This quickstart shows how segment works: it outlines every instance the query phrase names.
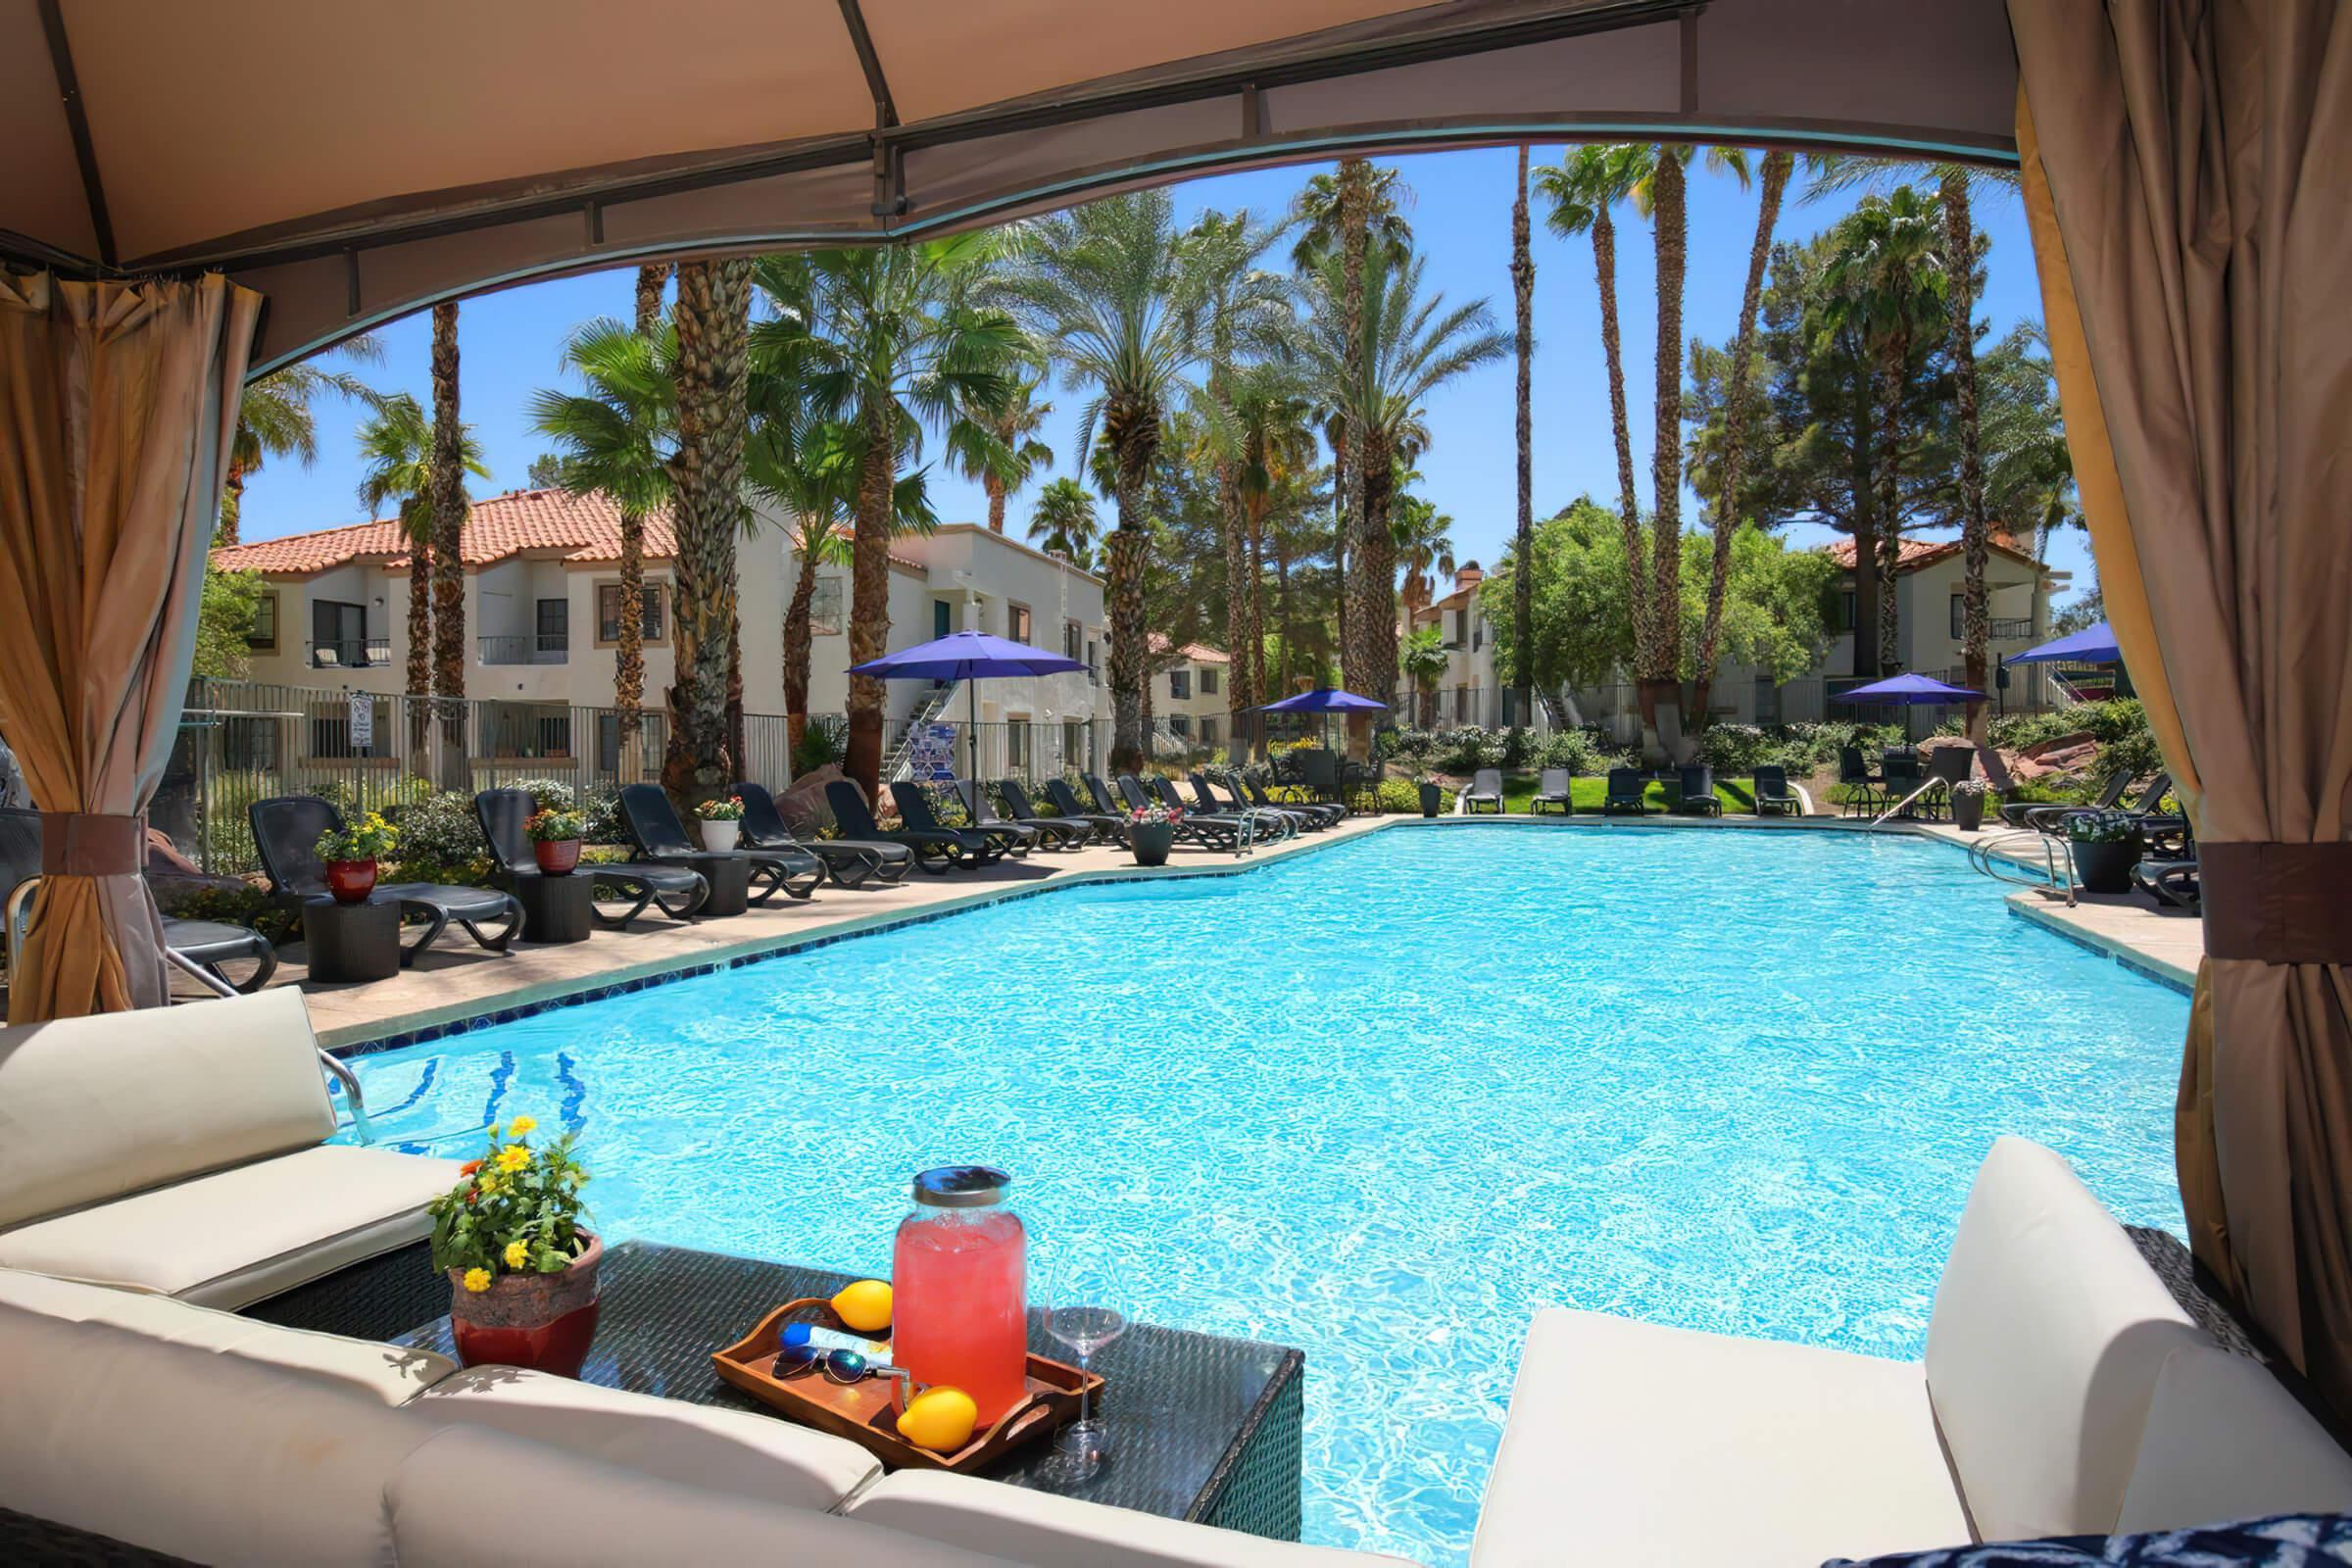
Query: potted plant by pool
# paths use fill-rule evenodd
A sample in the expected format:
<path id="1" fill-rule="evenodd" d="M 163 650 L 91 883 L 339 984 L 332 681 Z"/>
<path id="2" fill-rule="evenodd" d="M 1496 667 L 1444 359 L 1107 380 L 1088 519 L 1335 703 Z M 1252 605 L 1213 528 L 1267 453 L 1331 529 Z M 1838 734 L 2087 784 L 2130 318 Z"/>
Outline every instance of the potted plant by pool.
<path id="1" fill-rule="evenodd" d="M 580 811 L 550 808 L 539 810 L 526 819 L 525 828 L 540 871 L 547 875 L 566 875 L 575 868 L 580 858 L 585 819 Z"/>
<path id="2" fill-rule="evenodd" d="M 1439 815 L 1443 803 L 1443 789 L 1439 783 L 1425 775 L 1416 775 L 1415 782 L 1421 815 L 1426 818 L 1433 818 Z"/>
<path id="3" fill-rule="evenodd" d="M 2084 891 L 2120 895 L 2131 891 L 2130 872 L 2144 854 L 2139 820 L 2130 813 L 2118 811 L 2084 811 L 2068 815 L 2064 820 L 2078 882 Z"/>
<path id="4" fill-rule="evenodd" d="M 359 905 L 368 901 L 378 879 L 380 859 L 389 856 L 397 843 L 398 833 L 379 812 L 370 811 L 355 822 L 348 822 L 322 833 L 314 847 L 317 858 L 323 863 L 328 891 L 338 904 Z"/>
<path id="5" fill-rule="evenodd" d="M 1981 829 L 1988 788 L 1986 781 L 1971 779 L 1954 783 L 1950 790 L 1954 824 L 1961 832 L 1974 833 Z"/>
<path id="6" fill-rule="evenodd" d="M 528 1140 L 537 1122 L 520 1115 L 503 1128 L 493 1123 L 484 1155 L 464 1165 L 458 1185 L 430 1203 L 432 1262 L 452 1283 L 451 1322 L 457 1350 L 463 1363 L 508 1365 L 577 1377 L 593 1340 L 597 1322 L 602 1243 L 583 1227 L 581 1189 L 589 1178 L 572 1157 L 569 1135 L 535 1149 Z"/>
<path id="7" fill-rule="evenodd" d="M 704 802 L 695 807 L 705 849 L 712 853 L 730 853 L 736 848 L 740 835 L 744 808 L 740 797 L 728 796 Z"/>
<path id="8" fill-rule="evenodd" d="M 1165 863 L 1174 844 L 1177 828 L 1182 819 L 1181 810 L 1158 805 L 1152 805 L 1132 810 L 1129 820 L 1129 842 L 1137 864 L 1144 866 L 1159 866 Z"/>

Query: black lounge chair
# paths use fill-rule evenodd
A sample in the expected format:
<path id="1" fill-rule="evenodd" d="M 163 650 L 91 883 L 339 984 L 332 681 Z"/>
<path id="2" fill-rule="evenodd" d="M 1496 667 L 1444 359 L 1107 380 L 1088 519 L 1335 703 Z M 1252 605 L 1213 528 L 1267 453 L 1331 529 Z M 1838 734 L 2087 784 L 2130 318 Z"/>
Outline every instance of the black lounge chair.
<path id="1" fill-rule="evenodd" d="M 1498 815 L 1502 812 L 1504 805 L 1500 770 L 1492 768 L 1475 769 L 1471 786 L 1460 795 L 1461 808 L 1467 813 L 1475 813 L 1483 808 Z"/>
<path id="2" fill-rule="evenodd" d="M 708 900 L 708 882 L 699 872 L 677 864 L 639 863 L 582 863 L 575 872 L 592 881 L 591 914 L 599 923 L 620 929 L 651 906 L 674 920 L 688 920 Z M 541 876 L 525 824 L 535 808 L 534 797 L 522 789 L 494 789 L 475 794 L 473 811 L 495 863 L 511 886 L 521 878 Z M 626 905 L 616 912 L 600 901 L 609 896 Z"/>
<path id="3" fill-rule="evenodd" d="M 1254 776 L 1241 772 L 1236 777 L 1250 804 L 1263 808 L 1271 808 L 1304 813 L 1315 817 L 1323 827 L 1329 827 L 1343 820 L 1347 813 L 1344 805 L 1276 799 Z"/>
<path id="4" fill-rule="evenodd" d="M 1785 767 L 1766 764 L 1754 768 L 1752 780 L 1754 809 L 1757 815 L 1778 814 L 1803 814 L 1803 802 L 1788 785 Z"/>
<path id="5" fill-rule="evenodd" d="M 1204 809 L 1197 804 L 1187 805 L 1174 780 L 1164 775 L 1155 775 L 1143 782 L 1159 805 L 1182 813 L 1185 824 L 1198 826 L 1201 831 L 1195 837 L 1206 847 L 1240 848 L 1246 829 L 1253 839 L 1256 830 L 1248 816 L 1217 809 Z M 1214 842 L 1219 832 L 1231 834 L 1229 845 Z"/>
<path id="6" fill-rule="evenodd" d="M 1883 774 L 1872 772 L 1859 748 L 1848 746 L 1839 748 L 1839 765 L 1838 784 L 1846 788 L 1845 815 L 1875 815 L 1884 803 L 1883 794 L 1886 782 Z"/>
<path id="7" fill-rule="evenodd" d="M 1542 768 L 1539 779 L 1539 789 L 1530 804 L 1531 814 L 1542 814 L 1548 808 L 1556 809 L 1565 814 L 1573 814 L 1573 774 L 1569 768 Z"/>
<path id="8" fill-rule="evenodd" d="M 2014 802 L 2001 805 L 2000 815 L 2003 822 L 2011 826 L 2047 832 L 2052 829 L 2038 826 L 2035 820 L 2037 814 L 2044 820 L 2053 820 L 2068 811 L 2081 809 L 2103 810 L 2114 808 L 2130 785 L 2131 774 L 2128 769 L 2112 773 L 2096 798 L 2086 806 L 2037 802 Z"/>
<path id="9" fill-rule="evenodd" d="M 1611 768 L 1607 774 L 1602 814 L 1647 814 L 1646 778 L 1638 769 L 1627 767 Z"/>
<path id="10" fill-rule="evenodd" d="M 298 925 L 304 900 L 328 894 L 323 867 L 314 849 L 322 833 L 343 826 L 340 813 L 328 802 L 312 796 L 265 798 L 248 807 L 252 831 L 273 897 Z M 421 937 L 402 949 L 399 962 L 406 967 L 455 920 L 482 949 L 505 954 L 522 925 L 523 911 L 514 896 L 501 890 L 419 883 L 378 883 L 374 895 L 398 903 L 404 919 L 415 916 L 424 921 Z M 506 925 L 496 935 L 485 934 L 484 925 L 503 919 Z"/>
<path id="11" fill-rule="evenodd" d="M 1126 843 L 1127 816 L 1123 813 L 1102 810 L 1083 801 L 1065 778 L 1048 780 L 1044 787 L 1049 801 L 1064 817 L 1084 820 L 1093 825 L 1099 837 L 1121 843 Z"/>
<path id="12" fill-rule="evenodd" d="M 2157 903 L 2194 911 L 2201 908 L 2201 880 L 2196 859 L 2144 859 L 2131 867 L 2130 877 L 2133 885 Z"/>
<path id="13" fill-rule="evenodd" d="M 162 921 L 167 956 L 175 966 L 206 981 L 209 989 L 249 994 L 262 990 L 273 976 L 278 962 L 272 944 L 256 929 L 230 922 L 165 917 Z M 13 970 L 15 953 L 23 939 L 22 923 L 29 920 L 31 895 L 40 875 L 42 859 L 40 812 L 19 808 L 0 808 L 0 949 L 9 953 Z M 232 979 L 226 965 L 249 963 L 255 967 L 242 981 Z"/>
<path id="14" fill-rule="evenodd" d="M 1192 843 L 1210 850 L 1234 850 L 1239 848 L 1239 819 L 1228 817 L 1204 821 L 1194 811 L 1185 810 L 1180 800 L 1153 796 L 1134 774 L 1120 774 L 1117 780 L 1118 789 L 1133 810 L 1145 810 L 1155 805 L 1172 809 L 1177 813 L 1175 837 L 1178 843 Z"/>
<path id="15" fill-rule="evenodd" d="M 1208 779 L 1209 784 L 1221 784 L 1228 799 L 1228 805 L 1214 808 L 1238 812 L 1256 811 L 1281 819 L 1285 824 L 1283 836 L 1288 837 L 1302 832 L 1321 831 L 1330 825 L 1329 820 L 1307 808 L 1285 807 L 1269 803 L 1262 805 L 1249 800 L 1236 776 L 1229 774 L 1220 779 L 1212 778 L 1204 772 L 1194 775 L 1196 780 Z M 1215 798 L 1205 784 L 1198 787 L 1203 799 L 1213 802 Z"/>
<path id="16" fill-rule="evenodd" d="M 1722 806 L 1714 791 L 1711 763 L 1683 764 L 1678 769 L 1678 799 L 1674 808 L 1677 813 L 1721 816 Z"/>
<path id="17" fill-rule="evenodd" d="M 915 865 L 930 875 L 943 875 L 964 861 L 963 835 L 958 831 L 941 829 L 887 832 L 881 829 L 859 788 L 848 779 L 833 779 L 826 784 L 826 798 L 836 822 L 852 840 L 889 843 L 905 847 L 913 856 Z M 983 863 L 977 858 L 968 863 Z"/>
<path id="18" fill-rule="evenodd" d="M 1089 816 L 1082 813 L 1054 815 L 1039 814 L 1024 785 L 1017 779 L 1007 778 L 1000 781 L 997 787 L 1015 822 L 1047 834 L 1050 842 L 1056 839 L 1069 848 L 1082 848 L 1097 836 L 1098 824 Z"/>
<path id="19" fill-rule="evenodd" d="M 730 857 L 701 848 L 692 840 L 664 791 L 657 785 L 642 783 L 623 786 L 617 795 L 621 823 L 642 857 L 652 861 L 693 866 Z M 731 853 L 750 861 L 751 904 L 765 906 L 778 891 L 795 900 L 808 900 L 826 877 L 823 867 L 812 856 L 796 848 L 789 850 L 737 850 Z"/>
<path id="20" fill-rule="evenodd" d="M 1117 815 L 1123 820 L 1128 819 L 1132 809 L 1110 787 L 1101 775 L 1083 774 L 1082 779 L 1100 810 Z"/>
<path id="21" fill-rule="evenodd" d="M 952 781 L 956 800 L 967 819 L 965 825 L 988 836 L 1005 854 L 1024 858 L 1039 848 L 1051 846 L 1051 838 L 1033 827 L 1013 822 L 998 814 L 985 788 L 976 780 L 956 779 Z"/>
<path id="22" fill-rule="evenodd" d="M 1292 814 L 1275 809 L 1257 808 L 1244 801 L 1227 802 L 1219 799 L 1204 770 L 1195 770 L 1188 778 L 1196 800 L 1196 810 L 1201 815 L 1238 817 L 1250 825 L 1250 836 L 1253 842 L 1294 837 L 1300 829 L 1298 819 Z"/>
<path id="23" fill-rule="evenodd" d="M 766 787 L 752 781 L 735 781 L 728 791 L 743 803 L 742 843 L 750 849 L 767 851 L 801 850 L 814 858 L 837 886 L 855 890 L 873 880 L 890 885 L 904 880 L 913 868 L 913 853 L 904 845 L 880 841 L 802 839 L 793 834 Z"/>
<path id="24" fill-rule="evenodd" d="M 2170 773 L 2159 771 L 2132 806 L 2119 805 L 2124 790 L 2116 789 L 2104 805 L 2077 806 L 2045 804 L 2029 808 L 2024 825 L 2044 834 L 2064 835 L 2067 822 L 2074 816 L 2117 809 L 2139 820 L 2144 837 L 2169 830 L 2178 833 L 2185 828 L 2184 818 L 2161 814 L 2161 803 L 2172 788 Z"/>
<path id="25" fill-rule="evenodd" d="M 920 784 L 910 781 L 894 781 L 890 788 L 902 819 L 908 829 L 922 833 L 951 835 L 966 866 L 974 867 L 1002 859 L 1005 854 L 1002 841 L 981 830 L 952 826 L 942 823 L 933 811 L 929 795 Z"/>

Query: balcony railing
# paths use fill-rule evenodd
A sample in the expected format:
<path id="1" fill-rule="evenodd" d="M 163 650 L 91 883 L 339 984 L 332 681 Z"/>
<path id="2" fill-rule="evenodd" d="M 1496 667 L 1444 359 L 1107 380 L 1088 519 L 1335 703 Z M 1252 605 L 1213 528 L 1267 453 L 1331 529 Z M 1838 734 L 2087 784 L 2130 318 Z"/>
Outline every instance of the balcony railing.
<path id="1" fill-rule="evenodd" d="M 1993 641 L 2026 641 L 2034 636 L 2034 623 L 2031 617 L 2001 617 L 1990 619 L 1988 623 L 1988 638 Z"/>
<path id="2" fill-rule="evenodd" d="M 479 662 L 485 665 L 562 664 L 568 661 L 568 635 L 553 634 L 511 636 L 483 636 L 478 638 Z"/>
<path id="3" fill-rule="evenodd" d="M 384 638 L 313 642 L 307 645 L 309 665 L 314 668 L 327 669 L 381 667 L 391 663 L 389 640 Z"/>

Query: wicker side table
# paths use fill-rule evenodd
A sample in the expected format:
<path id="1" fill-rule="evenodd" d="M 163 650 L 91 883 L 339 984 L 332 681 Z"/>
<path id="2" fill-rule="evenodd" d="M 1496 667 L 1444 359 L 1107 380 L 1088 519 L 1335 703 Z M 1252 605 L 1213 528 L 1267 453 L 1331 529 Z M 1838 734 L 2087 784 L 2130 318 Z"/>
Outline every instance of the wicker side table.
<path id="1" fill-rule="evenodd" d="M 558 875 L 517 875 L 513 878 L 513 888 L 524 913 L 523 939 L 540 944 L 565 944 L 585 941 L 590 937 L 593 908 L 593 876 L 583 871 Z"/>
<path id="2" fill-rule="evenodd" d="M 400 971 L 401 909 L 395 901 L 373 894 L 366 903 L 345 906 L 326 896 L 314 897 L 304 900 L 302 923 L 309 979 L 325 982 L 364 982 L 390 978 Z"/>

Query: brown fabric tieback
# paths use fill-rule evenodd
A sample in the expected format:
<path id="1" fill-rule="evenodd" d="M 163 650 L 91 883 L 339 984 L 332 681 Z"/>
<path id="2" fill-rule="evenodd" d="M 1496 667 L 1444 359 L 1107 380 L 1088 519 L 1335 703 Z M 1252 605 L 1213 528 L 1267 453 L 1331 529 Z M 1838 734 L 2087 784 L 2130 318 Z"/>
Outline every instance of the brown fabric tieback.
<path id="1" fill-rule="evenodd" d="M 97 877 L 142 874 L 145 868 L 146 819 L 143 815 L 128 815 L 47 811 L 41 813 L 42 876 Z"/>
<path id="2" fill-rule="evenodd" d="M 2197 846 L 2206 949 L 2209 957 L 2281 963 L 2352 964 L 2352 843 L 2201 842 Z"/>

